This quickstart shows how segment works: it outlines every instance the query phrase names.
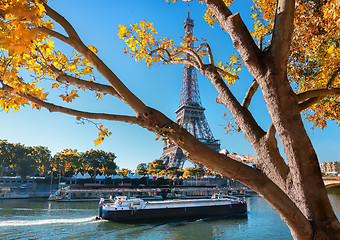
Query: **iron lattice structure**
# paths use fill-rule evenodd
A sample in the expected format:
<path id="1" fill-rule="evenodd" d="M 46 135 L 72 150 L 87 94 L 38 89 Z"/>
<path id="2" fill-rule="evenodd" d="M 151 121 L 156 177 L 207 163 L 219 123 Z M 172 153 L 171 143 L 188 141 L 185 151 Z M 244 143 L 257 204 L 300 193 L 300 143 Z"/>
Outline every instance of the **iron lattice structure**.
<path id="1" fill-rule="evenodd" d="M 175 113 L 177 114 L 176 123 L 184 127 L 189 132 L 198 139 L 214 150 L 219 151 L 220 149 L 220 144 L 219 140 L 215 140 L 209 126 L 204 113 L 205 110 L 202 106 L 198 87 L 196 70 L 195 67 L 183 65 L 181 92 L 179 106 Z M 186 160 L 188 160 L 180 147 L 170 143 L 166 143 L 163 149 L 163 152 L 160 158 L 164 161 L 165 165 L 169 167 L 177 167 L 182 168 Z M 194 24 L 188 13 L 188 16 L 184 23 L 185 37 L 192 36 Z M 184 57 L 188 59 L 190 57 L 187 53 Z M 198 166 L 199 165 L 193 162 L 194 166 Z"/>

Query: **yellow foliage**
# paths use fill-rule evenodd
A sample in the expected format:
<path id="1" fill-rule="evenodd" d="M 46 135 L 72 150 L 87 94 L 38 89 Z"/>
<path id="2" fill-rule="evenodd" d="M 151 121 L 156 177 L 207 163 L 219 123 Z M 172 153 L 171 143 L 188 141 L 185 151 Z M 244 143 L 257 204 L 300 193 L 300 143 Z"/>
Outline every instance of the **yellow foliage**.
<path id="1" fill-rule="evenodd" d="M 98 51 L 95 47 L 91 46 L 88 46 L 88 47 L 92 52 L 97 53 L 98 53 Z"/>
<path id="2" fill-rule="evenodd" d="M 74 98 L 75 99 L 77 97 L 79 97 L 79 94 L 78 96 L 77 91 L 73 90 L 71 92 L 65 95 L 60 95 L 61 99 L 64 101 L 68 102 L 72 102 Z"/>
<path id="3" fill-rule="evenodd" d="M 292 42 L 289 63 L 289 80 L 295 84 L 297 92 L 304 92 L 310 90 L 324 88 L 335 73 L 339 71 L 340 61 L 340 50 L 339 46 L 340 32 L 340 7 L 339 0 L 319 1 L 306 1 L 298 0 L 296 3 L 295 21 L 294 26 L 295 27 Z M 270 0 L 266 1 L 260 0 L 253 0 L 255 4 L 253 8 L 253 19 L 255 20 L 253 36 L 259 39 L 271 34 L 275 14 L 276 0 Z M 336 120 L 340 125 L 340 116 L 339 107 L 340 99 L 336 97 L 327 97 L 317 104 L 309 108 L 305 113 L 306 118 L 316 126 L 323 128 L 327 125 L 327 120 Z M 339 75 L 334 80 L 332 87 L 340 87 Z"/>
<path id="4" fill-rule="evenodd" d="M 0 68 L 1 78 L 4 84 L 14 88 L 12 94 L 1 92 L 0 94 L 1 100 L 0 107 L 6 111 L 13 108 L 13 111 L 19 110 L 22 105 L 31 104 L 35 109 L 40 107 L 31 103 L 15 94 L 23 93 L 28 94 L 41 100 L 46 100 L 48 94 L 40 87 L 36 83 L 40 81 L 44 75 L 51 79 L 56 79 L 56 76 L 49 66 L 53 65 L 54 67 L 67 74 L 74 74 L 74 76 L 83 76 L 86 74 L 92 74 L 92 68 L 87 60 L 78 53 L 68 57 L 60 52 L 54 50 L 54 41 L 40 31 L 38 27 L 43 26 L 49 29 L 53 28 L 54 24 L 44 16 L 45 9 L 41 0 L 21 1 L 23 0 L 2 0 L 0 6 L 1 13 L 0 18 Z M 62 99 L 68 102 L 72 101 L 77 96 L 76 91 L 73 91 L 65 96 L 61 95 Z M 32 79 L 25 78 L 25 81 L 20 77 L 21 69 L 25 69 L 31 72 Z M 54 82 L 51 88 L 57 88 L 62 84 Z M 89 46 L 90 51 L 97 52 L 94 47 Z"/>
<path id="5" fill-rule="evenodd" d="M 112 133 L 108 131 L 109 129 L 107 128 L 103 129 L 103 125 L 99 125 L 101 126 L 97 129 L 99 130 L 98 137 L 95 141 L 94 139 L 95 146 L 99 145 L 104 139 L 106 137 L 111 135 Z"/>

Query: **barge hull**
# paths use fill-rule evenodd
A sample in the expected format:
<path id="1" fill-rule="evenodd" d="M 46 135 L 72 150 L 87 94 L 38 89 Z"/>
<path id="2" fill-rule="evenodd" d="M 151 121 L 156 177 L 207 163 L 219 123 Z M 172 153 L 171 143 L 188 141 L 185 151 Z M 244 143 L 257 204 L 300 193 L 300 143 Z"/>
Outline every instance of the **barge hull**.
<path id="1" fill-rule="evenodd" d="M 185 218 L 201 218 L 222 216 L 226 215 L 241 214 L 245 214 L 247 211 L 247 207 L 246 203 L 239 203 L 235 204 L 214 206 L 185 207 L 172 208 L 150 209 L 124 210 L 108 211 L 102 210 L 101 214 L 101 218 L 106 220 L 122 222 L 134 221 L 149 220 L 162 219 Z"/>

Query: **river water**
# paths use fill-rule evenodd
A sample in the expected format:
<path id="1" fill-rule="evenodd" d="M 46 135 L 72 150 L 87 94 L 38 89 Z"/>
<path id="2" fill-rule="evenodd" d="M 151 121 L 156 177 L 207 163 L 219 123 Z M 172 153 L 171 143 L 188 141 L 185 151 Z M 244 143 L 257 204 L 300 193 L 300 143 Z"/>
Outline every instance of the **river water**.
<path id="1" fill-rule="evenodd" d="M 247 216 L 239 217 L 230 217 L 222 219 L 204 219 L 193 221 L 146 223 L 134 224 L 125 224 L 96 220 L 98 202 L 50 202 L 46 200 L 0 200 L 0 239 L 47 239 L 77 239 L 128 240 L 132 239 L 151 240 L 184 240 L 233 239 L 270 239 L 281 240 L 292 239 L 289 230 L 273 209 L 260 196 L 255 196 L 247 198 L 248 210 Z M 329 189 L 329 197 L 338 216 L 340 215 L 340 188 Z"/>

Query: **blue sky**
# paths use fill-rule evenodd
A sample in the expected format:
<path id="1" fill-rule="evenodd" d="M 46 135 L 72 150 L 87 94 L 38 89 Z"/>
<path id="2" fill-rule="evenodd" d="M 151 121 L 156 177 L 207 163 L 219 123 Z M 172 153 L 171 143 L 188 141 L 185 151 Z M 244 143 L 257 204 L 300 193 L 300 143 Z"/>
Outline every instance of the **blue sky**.
<path id="1" fill-rule="evenodd" d="M 117 37 L 118 23 L 127 25 L 144 20 L 151 21 L 161 37 L 167 36 L 179 41 L 184 32 L 183 23 L 187 16 L 187 3 L 179 2 L 175 4 L 169 4 L 162 0 L 135 0 L 131 1 L 117 0 L 106 0 L 96 1 L 84 0 L 55 0 L 48 3 L 71 22 L 85 43 L 96 47 L 99 51 L 98 55 L 133 92 L 146 104 L 161 111 L 171 118 L 176 119 L 175 111 L 178 107 L 180 94 L 182 65 L 165 66 L 160 63 L 149 68 L 142 62 L 136 62 L 131 56 L 123 54 L 124 42 Z M 27 107 L 14 113 L 0 112 L 0 139 L 6 139 L 10 142 L 23 144 L 27 146 L 47 146 L 53 154 L 67 148 L 76 149 L 81 152 L 93 149 L 99 149 L 115 153 L 117 157 L 116 161 L 119 167 L 134 170 L 139 163 L 143 162 L 148 163 L 158 158 L 162 154 L 163 142 L 155 141 L 156 135 L 139 127 L 124 123 L 104 121 L 98 121 L 111 130 L 112 135 L 97 147 L 93 144 L 99 131 L 91 124 L 77 124 L 76 118 L 58 113 L 50 113 L 45 109 L 38 111 Z M 205 114 L 215 138 L 221 140 L 221 147 L 231 152 L 247 155 L 255 155 L 248 142 L 243 138 L 242 133 L 227 134 L 224 128 L 228 123 L 228 117 L 224 117 L 223 113 L 227 112 L 224 106 L 216 103 L 217 92 L 209 82 L 198 73 L 198 78 L 202 104 L 206 109 Z M 202 18 L 206 6 L 193 1 L 190 5 L 190 16 L 195 22 L 194 33 L 197 39 L 205 38 L 211 46 L 216 61 L 226 62 L 233 49 L 229 36 L 222 31 L 217 24 L 212 29 Z M 339 127 L 333 122 L 324 130 L 319 129 L 311 130 L 311 126 L 306 122 L 306 128 L 318 154 L 320 161 L 340 161 Z M 84 94 L 72 104 L 74 108 L 85 111 L 125 114 L 133 114 L 131 110 L 120 101 L 105 95 L 102 100 L 96 101 L 94 94 Z M 266 130 L 271 123 L 259 91 L 255 95 L 250 108 L 256 120 Z M 237 98 L 241 101 L 253 78 L 243 66 L 238 82 L 230 88 Z M 250 19 L 250 0 L 236 1 L 236 5 L 230 9 L 234 12 L 239 12 L 250 30 L 252 26 Z M 59 93 L 49 96 L 52 102 L 56 100 Z M 105 83 L 104 79 L 100 76 L 96 76 L 97 81 Z M 56 40 L 56 47 L 60 45 Z"/>

